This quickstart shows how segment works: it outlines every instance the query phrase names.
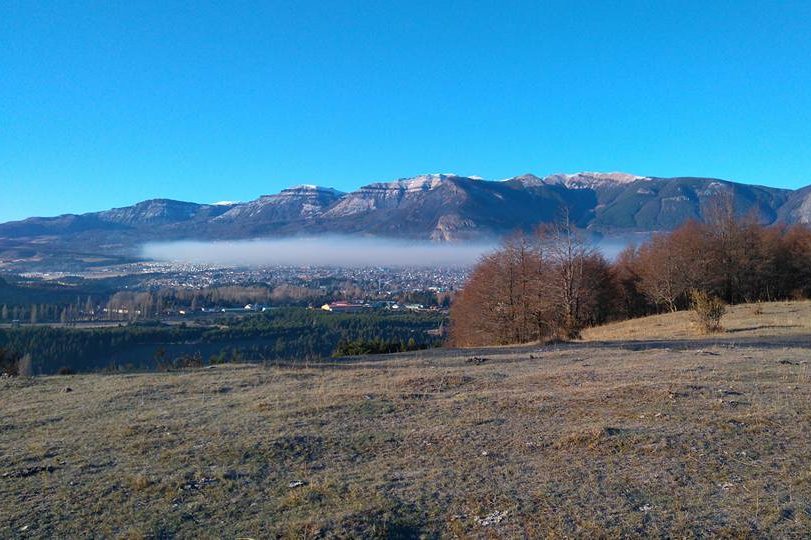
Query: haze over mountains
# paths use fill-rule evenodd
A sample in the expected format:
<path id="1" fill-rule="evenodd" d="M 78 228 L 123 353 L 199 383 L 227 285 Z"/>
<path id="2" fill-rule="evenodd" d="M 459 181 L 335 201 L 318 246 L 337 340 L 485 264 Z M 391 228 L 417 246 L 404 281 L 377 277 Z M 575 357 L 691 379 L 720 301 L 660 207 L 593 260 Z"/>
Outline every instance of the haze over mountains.
<path id="1" fill-rule="evenodd" d="M 445 242 L 492 240 L 517 229 L 531 230 L 539 224 L 557 221 L 565 208 L 576 226 L 602 237 L 672 230 L 688 219 L 704 220 L 714 200 L 727 193 L 740 214 L 754 212 L 762 223 L 808 223 L 811 219 L 811 186 L 797 190 L 764 187 L 708 178 L 662 178 L 637 176 L 623 173 L 580 173 L 538 177 L 529 173 L 497 182 L 448 174 L 429 174 L 390 182 L 369 184 L 347 194 L 327 187 L 300 185 L 247 202 L 206 204 L 160 199 L 144 201 L 132 206 L 78 215 L 70 214 L 54 217 L 38 217 L 0 224 L 0 256 L 6 260 L 13 257 L 46 259 L 58 251 L 91 254 L 134 254 L 142 243 L 157 241 L 268 238 L 333 234 Z"/>

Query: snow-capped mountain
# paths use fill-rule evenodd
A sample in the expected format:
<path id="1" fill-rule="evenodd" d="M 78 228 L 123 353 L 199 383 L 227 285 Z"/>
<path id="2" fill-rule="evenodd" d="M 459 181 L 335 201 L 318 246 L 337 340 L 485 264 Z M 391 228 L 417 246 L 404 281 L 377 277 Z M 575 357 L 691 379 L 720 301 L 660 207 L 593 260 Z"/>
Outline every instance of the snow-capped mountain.
<path id="1" fill-rule="evenodd" d="M 811 187 L 795 191 L 742 184 L 712 178 L 664 178 L 618 173 L 585 172 L 572 174 L 555 174 L 544 177 L 526 174 L 500 181 L 448 174 L 428 174 L 386 182 L 371 183 L 349 193 L 314 185 L 300 185 L 247 202 L 208 204 L 156 199 L 121 208 L 86 214 L 30 219 L 0 224 L 0 262 L 5 254 L 31 249 L 45 258 L 53 251 L 110 252 L 134 252 L 146 241 L 180 239 L 226 239 L 325 234 L 354 234 L 441 241 L 457 241 L 499 237 L 518 229 L 528 230 L 560 218 L 564 211 L 577 226 L 604 235 L 670 230 L 689 219 L 703 220 L 714 201 L 723 193 L 731 197 L 739 214 L 754 212 L 762 222 L 811 222 Z"/>
<path id="2" fill-rule="evenodd" d="M 253 201 L 232 206 L 228 211 L 215 219 L 222 222 L 244 220 L 252 220 L 258 222 L 271 222 L 286 221 L 311 218 L 321 214 L 324 210 L 341 198 L 345 194 L 334 189 L 312 185 L 301 185 L 282 190 L 279 194 L 265 195 Z"/>

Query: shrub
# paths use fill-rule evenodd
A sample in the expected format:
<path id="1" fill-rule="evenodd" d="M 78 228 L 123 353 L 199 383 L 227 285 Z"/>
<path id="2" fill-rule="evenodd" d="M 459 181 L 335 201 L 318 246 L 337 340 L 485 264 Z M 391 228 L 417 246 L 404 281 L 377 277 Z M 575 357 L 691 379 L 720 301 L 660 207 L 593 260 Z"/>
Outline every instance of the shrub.
<path id="1" fill-rule="evenodd" d="M 138 474 L 131 478 L 130 481 L 131 488 L 135 491 L 140 491 L 145 489 L 151 485 L 152 483 L 151 479 L 146 476 L 142 474 Z"/>
<path id="2" fill-rule="evenodd" d="M 203 367 L 205 364 L 200 352 L 196 352 L 193 354 L 187 354 L 171 359 L 167 359 L 165 355 L 156 356 L 156 370 L 160 372 L 165 372 L 185 369 L 198 368 Z"/>
<path id="3" fill-rule="evenodd" d="M 66 376 L 69 375 L 74 375 L 75 371 L 65 365 L 58 370 L 58 375 Z"/>
<path id="4" fill-rule="evenodd" d="M 18 363 L 19 359 L 19 356 L 6 349 L 0 348 L 0 375 L 4 375 L 14 377 L 19 375 Z"/>
<path id="5" fill-rule="evenodd" d="M 200 368 L 204 366 L 204 362 L 201 353 L 197 352 L 190 355 L 184 355 L 175 360 L 175 366 L 180 369 Z"/>
<path id="6" fill-rule="evenodd" d="M 26 354 L 21 357 L 17 363 L 18 375 L 22 377 L 30 377 L 34 376 L 33 369 L 32 359 L 30 354 Z"/>
<path id="7" fill-rule="evenodd" d="M 726 311 L 726 304 L 719 298 L 699 290 L 693 290 L 690 294 L 691 307 L 695 315 L 696 321 L 703 332 L 708 333 L 715 333 L 722 331 L 721 320 Z"/>

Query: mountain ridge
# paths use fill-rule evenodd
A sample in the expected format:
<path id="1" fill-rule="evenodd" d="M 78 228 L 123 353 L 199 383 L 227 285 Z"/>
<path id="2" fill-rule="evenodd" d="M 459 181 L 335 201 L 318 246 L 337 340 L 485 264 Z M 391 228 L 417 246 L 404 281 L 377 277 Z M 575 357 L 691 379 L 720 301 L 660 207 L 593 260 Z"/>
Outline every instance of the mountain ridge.
<path id="1" fill-rule="evenodd" d="M 151 199 L 128 206 L 95 212 L 30 218 L 0 224 L 0 262 L 14 256 L 23 248 L 47 258 L 49 250 L 77 250 L 89 253 L 104 251 L 133 254 L 145 241 L 238 239 L 301 235 L 342 234 L 450 242 L 498 238 L 517 229 L 529 230 L 541 224 L 556 221 L 565 210 L 575 225 L 597 236 L 607 236 L 671 230 L 687 220 L 704 220 L 717 197 L 729 197 L 739 215 L 753 213 L 761 223 L 811 223 L 811 187 L 793 190 L 738 183 L 715 178 L 642 176 L 619 172 L 584 172 L 541 177 L 528 173 L 498 181 L 446 173 L 425 174 L 386 182 L 372 182 L 347 193 L 328 187 L 308 184 L 298 185 L 247 202 L 206 204 L 168 199 Z"/>

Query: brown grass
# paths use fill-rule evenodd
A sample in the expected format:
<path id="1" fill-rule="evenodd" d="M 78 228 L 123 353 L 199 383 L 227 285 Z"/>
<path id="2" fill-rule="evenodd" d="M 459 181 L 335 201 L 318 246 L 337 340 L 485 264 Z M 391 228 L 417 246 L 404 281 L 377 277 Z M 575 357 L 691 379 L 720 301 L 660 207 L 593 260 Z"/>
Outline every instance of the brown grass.
<path id="1" fill-rule="evenodd" d="M 79 375 L 71 378 L 72 393 L 63 392 L 64 377 L 0 381 L 0 537 L 274 537 L 626 537 L 802 537 L 811 529 L 811 395 L 807 350 L 731 348 L 675 351 L 591 347 L 587 344 L 546 350 L 510 348 L 488 350 L 486 362 L 472 363 L 464 353 L 429 351 L 340 367 L 276 368 L 229 366 L 175 373 L 127 375 Z M 731 329 L 744 317 L 739 313 L 724 322 Z"/>
<path id="2" fill-rule="evenodd" d="M 724 329 L 717 336 L 730 338 L 784 336 L 811 333 L 811 301 L 797 301 L 795 302 L 775 302 L 747 304 L 727 306 L 727 311 L 721 321 Z M 582 338 L 586 341 L 646 340 L 690 339 L 701 336 L 705 332 L 694 322 L 690 310 L 624 321 L 587 329 L 582 332 Z"/>

